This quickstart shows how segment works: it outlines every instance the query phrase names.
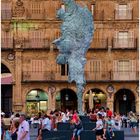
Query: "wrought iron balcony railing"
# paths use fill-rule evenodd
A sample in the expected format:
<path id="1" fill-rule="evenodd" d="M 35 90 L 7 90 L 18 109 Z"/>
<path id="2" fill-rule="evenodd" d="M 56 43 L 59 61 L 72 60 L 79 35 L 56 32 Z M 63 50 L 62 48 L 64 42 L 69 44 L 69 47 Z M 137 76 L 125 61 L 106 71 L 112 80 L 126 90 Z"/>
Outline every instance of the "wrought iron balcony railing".
<path id="1" fill-rule="evenodd" d="M 91 44 L 91 47 L 89 48 L 94 49 L 107 49 L 108 47 L 108 39 L 106 38 L 102 39 L 104 38 L 93 38 L 93 40 Z"/>
<path id="2" fill-rule="evenodd" d="M 126 72 L 114 71 L 85 71 L 85 77 L 87 82 L 90 81 L 134 81 L 139 80 L 139 72 L 137 71 L 124 71 Z M 62 72 L 50 71 L 34 71 L 36 72 L 30 71 L 24 71 L 22 74 L 22 80 L 23 82 L 30 81 L 28 82 L 33 81 L 66 81 L 68 80 L 68 76 L 66 75 L 62 76 L 61 73 Z"/>
<path id="3" fill-rule="evenodd" d="M 49 49 L 50 47 L 50 41 L 46 39 L 40 38 L 34 38 L 30 39 L 24 39 L 23 42 L 22 48 L 25 49 L 46 49 L 44 48 Z"/>
<path id="4" fill-rule="evenodd" d="M 124 10 L 118 10 L 120 9 L 114 11 L 114 19 L 117 20 L 132 20 L 133 18 L 133 10 L 132 9 Z"/>
<path id="5" fill-rule="evenodd" d="M 138 45 L 138 41 L 137 38 L 125 38 L 127 39 L 123 38 L 121 39 L 117 38 L 113 38 L 112 41 L 112 47 L 115 49 L 125 49 L 123 48 L 127 49 L 125 48 L 130 49 L 135 49 L 139 46 L 136 45 Z"/>
<path id="6" fill-rule="evenodd" d="M 8 20 L 12 19 L 12 11 L 10 10 L 2 10 L 1 8 L 1 19 L 4 20 Z"/>
<path id="7" fill-rule="evenodd" d="M 2 36 L 1 41 L 1 48 L 4 49 L 10 49 L 8 48 L 13 49 L 13 45 L 14 47 L 13 42 L 13 38 L 3 38 Z"/>

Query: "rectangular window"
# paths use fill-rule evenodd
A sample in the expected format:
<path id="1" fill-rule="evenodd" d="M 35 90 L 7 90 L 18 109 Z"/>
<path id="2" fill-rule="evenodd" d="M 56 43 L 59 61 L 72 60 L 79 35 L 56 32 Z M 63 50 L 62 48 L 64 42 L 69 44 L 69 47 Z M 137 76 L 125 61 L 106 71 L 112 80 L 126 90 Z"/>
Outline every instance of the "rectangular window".
<path id="1" fill-rule="evenodd" d="M 30 12 L 30 17 L 33 19 L 42 19 L 44 16 L 44 11 L 45 11 L 43 7 L 43 4 L 39 2 L 31 2 L 30 5 L 29 14 Z"/>
<path id="2" fill-rule="evenodd" d="M 118 47 L 121 48 L 127 48 L 129 43 L 128 42 L 128 32 L 119 32 L 118 35 Z"/>
<path id="3" fill-rule="evenodd" d="M 61 4 L 61 8 L 65 10 L 65 5 L 63 4 Z"/>
<path id="4" fill-rule="evenodd" d="M 91 6 L 91 11 L 92 15 L 94 15 L 94 11 L 95 5 L 93 3 Z"/>
<path id="5" fill-rule="evenodd" d="M 1 47 L 4 48 L 13 48 L 13 35 L 11 31 L 7 32 L 3 31 L 1 31 Z"/>
<path id="6" fill-rule="evenodd" d="M 44 71 L 45 69 L 44 60 L 31 60 L 31 69 L 30 73 L 31 77 L 31 80 L 43 80 L 45 78 L 44 75 L 45 74 Z"/>
<path id="7" fill-rule="evenodd" d="M 12 9 L 11 10 L 12 7 L 10 2 L 2 2 L 1 5 L 1 18 L 4 19 L 11 19 L 12 17 L 12 11 L 11 13 Z"/>
<path id="8" fill-rule="evenodd" d="M 133 31 L 119 31 L 121 32 L 116 32 L 116 38 L 114 40 L 114 46 L 112 47 L 117 48 L 134 48 L 135 46 L 134 40 L 134 36 Z"/>
<path id="9" fill-rule="evenodd" d="M 117 3 L 116 8 L 115 15 L 116 19 L 132 19 L 132 9 L 130 4 L 122 4 L 118 5 Z"/>
<path id="10" fill-rule="evenodd" d="M 114 60 L 113 69 L 114 69 L 113 72 L 113 80 L 136 80 L 136 60 Z"/>
<path id="11" fill-rule="evenodd" d="M 62 64 L 61 67 L 61 76 L 67 76 L 68 74 L 68 64 Z"/>
<path id="12" fill-rule="evenodd" d="M 33 48 L 43 48 L 44 42 L 43 38 L 44 36 L 44 31 L 42 30 L 31 30 L 29 31 L 29 35 L 30 47 Z"/>

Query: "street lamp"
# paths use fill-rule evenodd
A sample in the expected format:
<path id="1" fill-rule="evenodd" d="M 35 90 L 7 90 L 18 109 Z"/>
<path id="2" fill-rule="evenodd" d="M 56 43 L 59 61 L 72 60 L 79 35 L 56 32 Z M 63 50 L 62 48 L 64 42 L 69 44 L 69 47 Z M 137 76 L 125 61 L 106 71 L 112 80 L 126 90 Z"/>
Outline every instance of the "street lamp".
<path id="1" fill-rule="evenodd" d="M 123 96 L 123 100 L 126 101 L 127 99 L 127 97 L 125 93 Z"/>
<path id="2" fill-rule="evenodd" d="M 66 92 L 65 99 L 67 102 L 69 100 L 69 96 Z"/>
<path id="3" fill-rule="evenodd" d="M 96 91 L 95 94 L 93 98 L 96 102 L 97 98 L 98 100 L 98 96 L 96 95 Z"/>

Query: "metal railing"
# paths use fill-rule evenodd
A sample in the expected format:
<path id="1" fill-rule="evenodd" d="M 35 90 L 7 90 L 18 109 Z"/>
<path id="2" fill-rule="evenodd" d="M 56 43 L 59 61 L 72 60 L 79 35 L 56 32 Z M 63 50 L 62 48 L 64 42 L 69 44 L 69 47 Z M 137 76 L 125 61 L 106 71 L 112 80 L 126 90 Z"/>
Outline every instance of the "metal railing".
<path id="1" fill-rule="evenodd" d="M 108 39 L 98 38 L 93 38 L 93 40 L 91 44 L 91 48 L 94 49 L 107 49 L 108 47 Z"/>
<path id="2" fill-rule="evenodd" d="M 24 39 L 23 42 L 22 48 L 25 49 L 33 49 L 33 48 L 37 49 L 41 49 L 48 48 L 49 50 L 50 46 L 50 43 L 52 43 L 48 40 L 43 38 L 34 38 L 30 39 Z"/>
<path id="3" fill-rule="evenodd" d="M 117 38 L 113 38 L 112 41 L 112 47 L 114 48 L 118 48 L 122 49 L 120 48 L 124 49 L 122 48 L 134 49 L 138 47 L 137 45 L 138 45 L 137 41 L 138 42 L 137 38 L 132 38 L 122 39 L 124 38 L 121 39 Z"/>
<path id="4" fill-rule="evenodd" d="M 128 20 L 126 19 L 131 20 L 133 19 L 133 10 L 129 9 L 127 10 L 115 10 L 114 13 L 114 19 L 117 20 Z"/>
<path id="5" fill-rule="evenodd" d="M 1 19 L 4 20 L 12 19 L 12 11 L 10 10 L 2 10 L 1 8 Z"/>
<path id="6" fill-rule="evenodd" d="M 2 36 L 1 41 L 1 48 L 4 49 L 13 48 L 14 44 L 13 46 L 13 38 L 3 38 Z"/>
<path id="7" fill-rule="evenodd" d="M 85 71 L 85 75 L 86 81 L 132 81 L 139 80 L 139 72 L 137 71 L 127 71 L 123 72 L 117 71 Z M 53 71 L 24 71 L 22 74 L 22 81 L 66 81 L 68 80 L 68 76 L 67 75 L 63 76 L 62 77 L 61 72 Z"/>

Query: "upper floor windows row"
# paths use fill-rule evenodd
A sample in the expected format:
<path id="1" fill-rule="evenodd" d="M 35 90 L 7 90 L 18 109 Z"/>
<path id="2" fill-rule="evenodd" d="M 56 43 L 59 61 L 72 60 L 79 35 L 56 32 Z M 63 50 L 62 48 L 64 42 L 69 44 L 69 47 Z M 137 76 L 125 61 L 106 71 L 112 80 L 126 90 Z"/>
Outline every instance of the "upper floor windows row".
<path id="1" fill-rule="evenodd" d="M 33 2 L 31 1 L 27 4 L 25 1 L 25 5 L 21 6 L 12 7 L 12 3 L 10 2 L 2 2 L 1 7 L 1 15 L 2 19 L 8 19 L 17 18 L 34 19 L 45 19 L 43 20 L 52 19 L 56 19 L 56 14 L 57 10 L 61 7 L 61 8 L 65 9 L 65 8 L 64 4 L 60 4 L 60 2 L 56 1 L 49 3 L 49 1 L 45 1 L 43 4 L 43 2 L 35 1 Z M 134 6 L 133 8 L 131 4 L 118 4 L 114 5 L 114 10 L 109 13 L 102 7 L 98 6 L 98 9 L 96 5 L 92 4 L 87 8 L 89 8 L 93 16 L 95 21 L 102 20 L 106 20 L 110 15 L 113 16 L 113 20 L 125 20 L 130 19 L 128 20 L 136 19 L 137 15 L 133 12 Z"/>
<path id="2" fill-rule="evenodd" d="M 85 76 L 86 80 L 96 80 L 94 81 L 103 80 L 123 80 L 127 81 L 132 80 L 138 80 L 138 73 L 139 75 L 138 66 L 138 60 L 125 59 L 119 60 L 112 60 L 111 65 L 111 66 L 112 67 L 108 66 L 108 62 L 104 60 L 87 60 L 87 62 L 85 66 Z M 68 72 L 69 70 L 68 65 L 59 65 L 54 62 L 56 61 L 42 60 L 29 60 L 31 61 L 27 64 L 23 64 L 27 66 L 25 66 L 23 72 L 23 80 L 67 80 Z"/>
<path id="3" fill-rule="evenodd" d="M 58 29 L 47 29 L 35 30 L 31 29 L 33 30 L 21 30 L 21 32 L 18 32 L 18 37 L 14 35 L 14 31 L 10 31 L 6 32 L 2 30 L 1 33 L 1 44 L 2 48 L 13 48 L 17 42 L 17 41 L 21 43 L 23 48 L 29 49 L 30 48 L 48 48 L 48 49 L 53 46 L 52 43 L 53 40 L 60 37 L 60 30 Z M 106 49 L 110 48 L 117 49 L 117 48 L 122 49 L 126 48 L 133 49 L 138 47 L 138 40 L 136 36 L 135 38 L 134 32 L 130 31 L 117 31 L 119 32 L 115 32 L 114 37 L 106 37 L 98 36 L 98 34 L 95 35 L 91 44 L 91 49 Z"/>

